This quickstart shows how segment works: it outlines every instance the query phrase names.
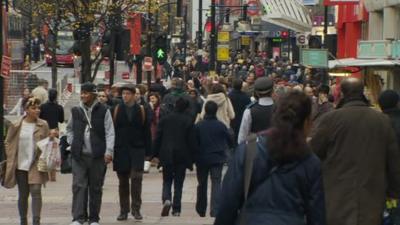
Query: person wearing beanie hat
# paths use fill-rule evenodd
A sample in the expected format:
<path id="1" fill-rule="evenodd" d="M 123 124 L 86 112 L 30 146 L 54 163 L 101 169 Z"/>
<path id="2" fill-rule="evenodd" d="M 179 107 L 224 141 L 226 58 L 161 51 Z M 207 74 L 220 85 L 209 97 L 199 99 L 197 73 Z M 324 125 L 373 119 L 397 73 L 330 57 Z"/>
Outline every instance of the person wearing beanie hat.
<path id="1" fill-rule="evenodd" d="M 383 92 L 382 92 L 378 100 L 380 106 L 384 114 L 385 114 L 390 118 L 391 122 L 396 134 L 397 140 L 400 147 L 400 109 L 399 105 L 400 97 L 398 93 L 396 91 L 392 90 L 387 90 Z"/>
<path id="2" fill-rule="evenodd" d="M 267 130 L 270 126 L 270 122 L 272 114 L 273 106 L 273 101 L 272 97 L 274 86 L 274 82 L 272 79 L 265 77 L 261 77 L 256 80 L 254 86 L 254 90 L 255 96 L 258 100 L 252 104 L 244 111 L 242 120 L 239 131 L 238 138 L 238 144 L 244 142 L 251 133 L 257 133 L 261 131 Z"/>
<path id="3" fill-rule="evenodd" d="M 101 205 L 102 203 L 102 189 L 106 172 L 106 165 L 112 161 L 114 152 L 114 141 L 115 137 L 114 128 L 112 117 L 110 112 L 106 106 L 97 101 L 97 87 L 92 83 L 88 82 L 81 85 L 81 101 L 79 105 L 71 109 L 71 117 L 68 122 L 66 130 L 67 134 L 67 142 L 71 145 L 72 167 L 73 182 L 72 187 L 73 194 L 72 211 L 73 221 L 71 225 L 81 225 L 87 221 L 92 225 L 98 224 Z M 90 205 L 89 215 L 88 212 L 87 205 Z"/>

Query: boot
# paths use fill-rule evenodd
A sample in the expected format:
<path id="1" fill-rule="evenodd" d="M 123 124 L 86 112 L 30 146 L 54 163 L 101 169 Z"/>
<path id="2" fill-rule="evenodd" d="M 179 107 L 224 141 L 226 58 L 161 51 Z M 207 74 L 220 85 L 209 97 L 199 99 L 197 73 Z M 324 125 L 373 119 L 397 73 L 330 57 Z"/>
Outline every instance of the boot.
<path id="1" fill-rule="evenodd" d="M 132 212 L 132 216 L 137 220 L 142 220 L 143 218 L 142 214 L 141 216 L 140 210 L 133 210 Z"/>

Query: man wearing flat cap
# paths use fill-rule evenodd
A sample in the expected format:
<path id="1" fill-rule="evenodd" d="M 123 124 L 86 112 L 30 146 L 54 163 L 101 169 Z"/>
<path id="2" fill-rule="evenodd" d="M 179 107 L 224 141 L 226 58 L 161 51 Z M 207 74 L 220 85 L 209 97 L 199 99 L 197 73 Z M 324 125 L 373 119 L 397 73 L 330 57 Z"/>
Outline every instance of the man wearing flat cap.
<path id="1" fill-rule="evenodd" d="M 120 213 L 116 220 L 121 221 L 127 220 L 129 211 L 136 220 L 142 220 L 143 218 L 140 212 L 142 201 L 141 197 L 142 191 L 143 170 L 145 158 L 149 158 L 152 156 L 151 149 L 151 133 L 149 117 L 143 105 L 139 104 L 136 98 L 136 94 L 137 88 L 132 84 L 126 84 L 120 87 L 122 98 L 122 102 L 116 105 L 112 113 L 115 127 L 115 155 L 113 163 L 113 168 L 117 174 L 119 182 L 119 191 Z"/>
<path id="2" fill-rule="evenodd" d="M 255 91 L 255 96 L 258 100 L 249 106 L 244 112 L 242 120 L 240 127 L 238 138 L 238 144 L 239 144 L 246 140 L 248 136 L 252 133 L 257 133 L 266 130 L 270 127 L 270 122 L 272 114 L 273 105 L 273 101 L 272 96 L 274 87 L 274 83 L 272 79 L 265 77 L 256 79 L 254 87 Z"/>
<path id="3" fill-rule="evenodd" d="M 71 225 L 81 225 L 87 221 L 92 225 L 98 225 L 100 210 L 102 202 L 102 191 L 106 170 L 106 165 L 112 161 L 114 149 L 114 137 L 115 139 L 114 127 L 110 111 L 104 105 L 97 101 L 97 89 L 95 84 L 88 82 L 81 85 L 81 93 L 80 95 L 81 101 L 79 105 L 71 109 L 71 118 L 68 123 L 67 128 L 67 136 L 68 142 L 71 146 L 73 183 L 72 188 L 73 194 L 72 211 L 73 221 Z M 89 213 L 87 213 L 87 206 L 89 205 Z"/>

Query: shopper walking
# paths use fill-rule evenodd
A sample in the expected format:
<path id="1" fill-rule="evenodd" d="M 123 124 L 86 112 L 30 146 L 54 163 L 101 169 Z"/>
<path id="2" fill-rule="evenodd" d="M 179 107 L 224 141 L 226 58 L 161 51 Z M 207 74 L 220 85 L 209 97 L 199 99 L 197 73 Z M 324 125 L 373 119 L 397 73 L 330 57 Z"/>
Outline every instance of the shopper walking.
<path id="1" fill-rule="evenodd" d="M 322 171 L 325 191 L 327 215 L 327 225 L 378 225 L 382 224 L 382 218 L 386 197 L 398 197 L 400 193 L 400 155 L 394 131 L 387 116 L 371 108 L 363 95 L 364 85 L 361 80 L 354 78 L 349 78 L 342 81 L 341 88 L 343 98 L 339 104 L 337 109 L 323 116 L 315 129 L 310 145 L 312 149 L 320 158 L 322 162 Z"/>
<path id="2" fill-rule="evenodd" d="M 99 215 L 102 202 L 102 191 L 106 170 L 106 165 L 112 161 L 114 152 L 114 140 L 115 138 L 114 127 L 111 114 L 107 107 L 97 101 L 97 90 L 96 85 L 88 82 L 81 85 L 81 100 L 80 105 L 71 109 L 71 118 L 67 125 L 67 135 L 68 143 L 71 145 L 73 182 L 72 187 L 73 196 L 72 205 L 72 213 L 73 221 L 71 225 L 81 225 L 88 220 L 89 225 L 98 225 L 100 219 Z M 89 213 L 87 213 L 87 207 L 89 204 Z"/>
<path id="3" fill-rule="evenodd" d="M 221 195 L 221 202 L 214 225 L 229 225 L 236 224 L 259 225 L 290 225 L 294 224 L 303 225 L 309 224 L 324 225 L 325 221 L 324 195 L 322 185 L 320 161 L 307 146 L 306 138 L 311 127 L 311 101 L 303 92 L 291 92 L 281 98 L 273 115 L 271 129 L 259 136 L 256 142 L 250 141 L 239 146 L 234 158 L 231 162 L 224 180 Z M 249 152 L 255 152 L 254 161 L 250 156 Z"/>
<path id="4" fill-rule="evenodd" d="M 11 188 L 18 186 L 18 208 L 20 219 L 20 225 L 28 225 L 27 213 L 28 211 L 28 199 L 30 194 L 32 201 L 31 205 L 32 209 L 33 225 L 40 225 L 42 202 L 41 188 L 48 180 L 48 176 L 47 172 L 39 172 L 38 167 L 38 162 L 40 154 L 40 150 L 36 146 L 37 142 L 49 136 L 49 128 L 46 121 L 39 119 L 40 109 L 40 100 L 36 98 L 29 98 L 25 104 L 25 116 L 9 127 L 5 142 L 7 147 L 6 150 L 6 170 L 4 182 L 4 187 Z"/>
<path id="5" fill-rule="evenodd" d="M 223 164 L 226 162 L 227 158 L 226 152 L 229 148 L 233 147 L 234 141 L 226 126 L 220 121 L 216 117 L 218 106 L 214 101 L 208 101 L 205 106 L 205 115 L 204 120 L 198 123 L 195 128 L 196 138 L 198 145 L 196 149 L 195 158 L 197 177 L 198 183 L 197 192 L 196 211 L 201 217 L 205 217 L 207 206 L 207 200 L 208 178 L 210 174 L 212 184 L 211 187 L 211 193 L 210 216 L 215 217 L 218 210 L 219 198 L 220 194 Z"/>

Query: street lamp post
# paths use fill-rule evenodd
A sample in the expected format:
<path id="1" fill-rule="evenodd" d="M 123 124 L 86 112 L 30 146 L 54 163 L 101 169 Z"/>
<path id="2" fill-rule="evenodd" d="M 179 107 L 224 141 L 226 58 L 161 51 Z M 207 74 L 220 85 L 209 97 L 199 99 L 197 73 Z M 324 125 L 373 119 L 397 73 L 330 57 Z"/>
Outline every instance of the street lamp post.
<path id="1" fill-rule="evenodd" d="M 217 45 L 216 18 L 216 2 L 217 1 L 213 0 L 211 2 L 211 29 L 210 42 L 211 40 L 210 47 L 210 61 L 209 68 L 211 71 L 215 71 L 216 63 L 216 49 Z"/>
<path id="2" fill-rule="evenodd" d="M 152 41 L 151 20 L 151 16 L 150 18 L 151 12 L 151 8 L 152 0 L 149 0 L 148 3 L 148 14 L 147 29 L 147 55 L 148 57 L 152 57 L 152 49 L 151 45 Z M 150 90 L 151 80 L 152 71 L 148 71 L 146 72 L 147 76 L 147 85 Z M 139 75 L 137 76 L 142 76 L 140 75 Z"/>
<path id="3" fill-rule="evenodd" d="M 198 9 L 199 7 L 198 24 L 198 49 L 202 49 L 203 48 L 202 44 L 203 40 L 202 35 L 202 13 L 203 15 L 202 11 L 203 1 L 201 0 L 199 0 L 199 4 Z"/>
<path id="4" fill-rule="evenodd" d="M 4 79 L 1 75 L 0 78 L 0 160 L 1 162 L 4 158 L 4 106 L 3 108 L 4 102 Z M 3 50 L 3 23 L 3 0 L 0 0 L 0 29 L 1 33 L 0 38 L 0 66 L 2 62 Z"/>

